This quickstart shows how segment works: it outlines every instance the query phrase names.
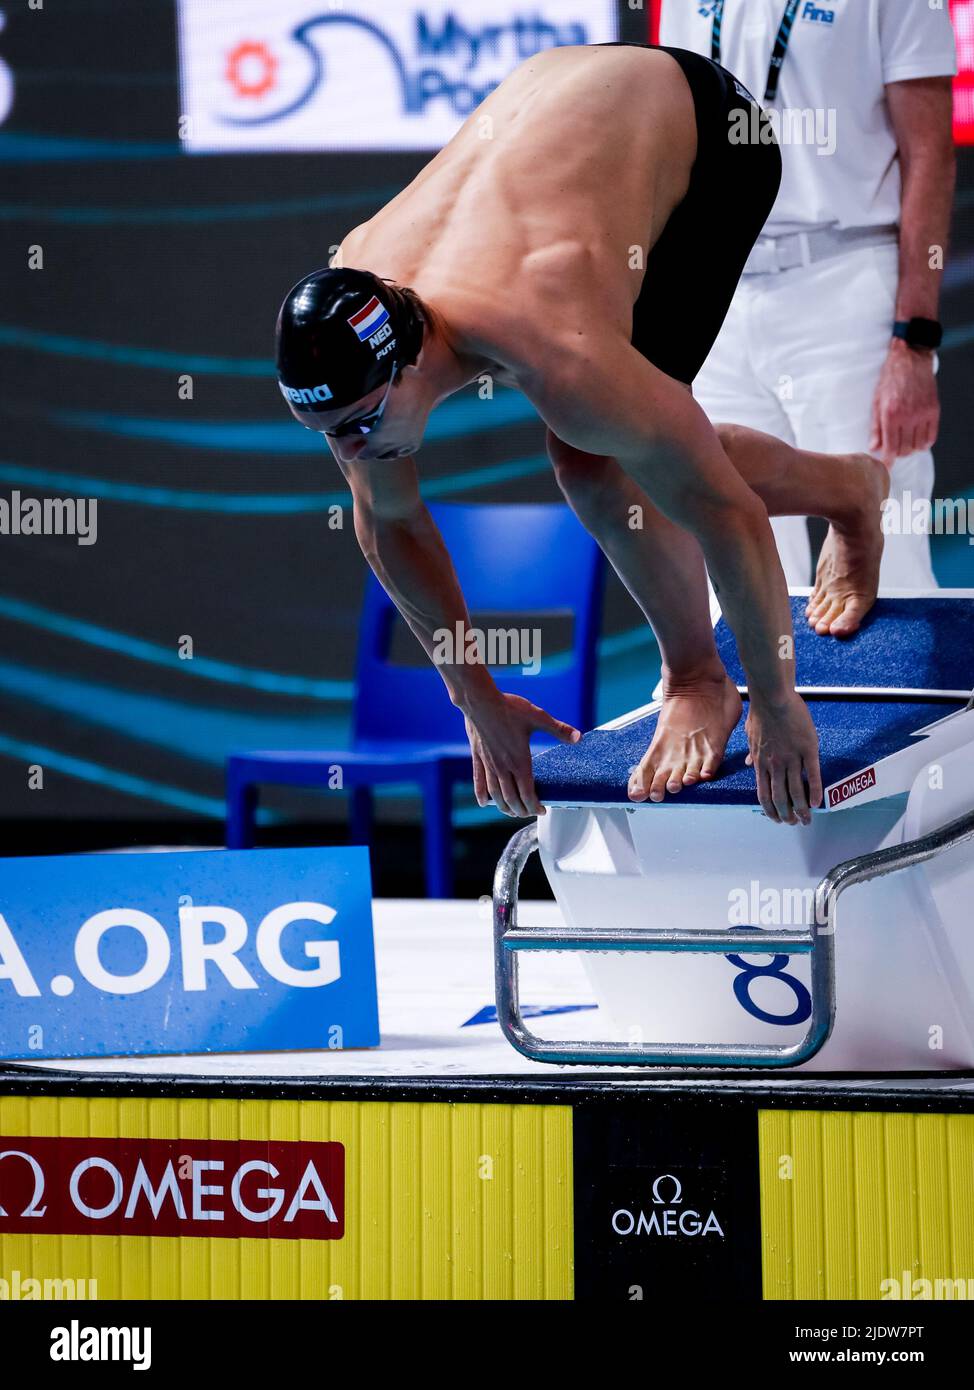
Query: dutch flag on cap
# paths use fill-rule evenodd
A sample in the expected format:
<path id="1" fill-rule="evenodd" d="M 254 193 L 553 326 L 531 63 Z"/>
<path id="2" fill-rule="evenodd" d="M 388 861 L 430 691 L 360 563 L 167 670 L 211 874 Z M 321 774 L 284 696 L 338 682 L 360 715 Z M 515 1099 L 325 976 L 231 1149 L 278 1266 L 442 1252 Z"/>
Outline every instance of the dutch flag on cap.
<path id="1" fill-rule="evenodd" d="M 365 307 L 347 321 L 355 331 L 360 341 L 366 342 L 381 328 L 389 321 L 390 315 L 377 297 L 373 297 Z"/>

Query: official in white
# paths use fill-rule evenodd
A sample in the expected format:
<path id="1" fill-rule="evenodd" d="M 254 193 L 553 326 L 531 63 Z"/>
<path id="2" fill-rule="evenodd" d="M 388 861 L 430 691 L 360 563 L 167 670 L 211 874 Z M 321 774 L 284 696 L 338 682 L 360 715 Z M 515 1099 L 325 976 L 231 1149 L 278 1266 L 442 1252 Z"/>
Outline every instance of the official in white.
<path id="1" fill-rule="evenodd" d="M 762 100 L 781 143 L 784 172 L 780 195 L 748 265 L 718 341 L 693 390 L 711 420 L 741 422 L 806 450 L 839 453 L 867 450 L 884 460 L 892 473 L 892 498 L 931 498 L 934 484 L 933 448 L 939 428 L 936 349 L 940 346 L 939 300 L 955 181 L 951 84 L 957 50 L 946 0 L 719 0 L 663 0 L 660 42 L 715 58 Z M 888 535 L 881 577 L 882 588 L 935 588 L 928 535 Z M 811 579 L 811 548 L 806 520 L 788 517 L 772 522 L 789 585 L 807 585 Z"/>

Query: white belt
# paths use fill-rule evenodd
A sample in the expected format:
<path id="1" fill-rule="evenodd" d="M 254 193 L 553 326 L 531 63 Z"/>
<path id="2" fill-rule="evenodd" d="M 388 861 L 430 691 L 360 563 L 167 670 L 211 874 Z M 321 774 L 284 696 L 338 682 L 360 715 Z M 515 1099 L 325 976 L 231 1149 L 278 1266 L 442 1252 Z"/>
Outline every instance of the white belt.
<path id="1" fill-rule="evenodd" d="M 850 250 L 870 246 L 896 244 L 899 236 L 898 228 L 892 227 L 824 229 L 788 234 L 776 237 L 764 236 L 757 241 L 743 270 L 744 275 L 777 274 L 786 270 L 807 266 Z"/>

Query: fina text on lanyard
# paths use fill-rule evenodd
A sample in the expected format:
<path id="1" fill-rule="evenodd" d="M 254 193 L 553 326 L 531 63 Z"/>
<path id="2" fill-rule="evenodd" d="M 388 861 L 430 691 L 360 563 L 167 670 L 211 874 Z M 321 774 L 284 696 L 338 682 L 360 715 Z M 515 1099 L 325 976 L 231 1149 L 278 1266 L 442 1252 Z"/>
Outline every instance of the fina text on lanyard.
<path id="1" fill-rule="evenodd" d="M 772 103 L 776 97 L 782 68 L 787 54 L 795 17 L 801 0 L 788 0 L 775 42 L 770 65 L 764 99 L 765 103 Z M 712 47 L 711 57 L 716 63 L 721 61 L 721 34 L 725 0 L 717 0 L 713 16 Z"/>

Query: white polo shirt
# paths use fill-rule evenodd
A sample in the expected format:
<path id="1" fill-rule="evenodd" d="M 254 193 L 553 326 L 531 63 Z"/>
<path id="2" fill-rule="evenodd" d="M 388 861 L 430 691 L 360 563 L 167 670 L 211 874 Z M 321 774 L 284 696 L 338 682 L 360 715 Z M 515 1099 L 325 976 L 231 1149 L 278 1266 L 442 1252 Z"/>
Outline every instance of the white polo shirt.
<path id="1" fill-rule="evenodd" d="M 779 113 L 784 171 L 781 191 L 765 230 L 772 235 L 826 226 L 855 227 L 899 225 L 902 188 L 897 145 L 883 88 L 889 83 L 957 73 L 955 39 L 946 0 L 936 9 L 937 0 L 801 0 L 793 25 L 773 110 Z M 763 106 L 772 52 L 785 10 L 785 0 L 725 0 L 721 34 L 721 63 L 743 82 Z M 662 0 L 661 43 L 711 56 L 714 0 Z"/>

